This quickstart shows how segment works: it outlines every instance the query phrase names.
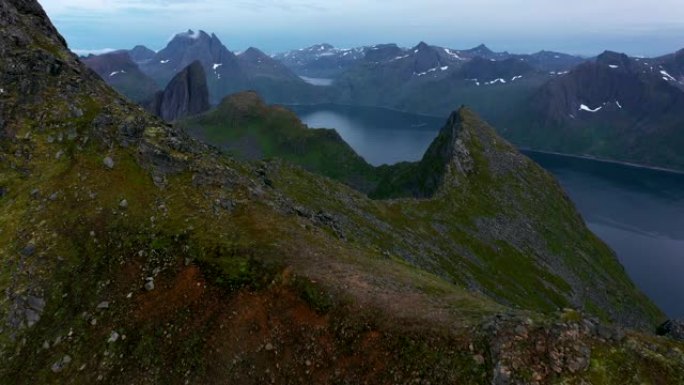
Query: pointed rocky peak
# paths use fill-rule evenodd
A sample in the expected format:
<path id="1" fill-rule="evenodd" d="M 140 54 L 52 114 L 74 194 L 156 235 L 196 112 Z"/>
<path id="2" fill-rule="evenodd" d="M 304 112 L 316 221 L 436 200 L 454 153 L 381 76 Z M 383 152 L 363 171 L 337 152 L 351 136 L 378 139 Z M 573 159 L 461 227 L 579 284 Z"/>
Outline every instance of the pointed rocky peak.
<path id="1" fill-rule="evenodd" d="M 432 142 L 421 161 L 407 166 L 407 171 L 396 175 L 390 175 L 381 182 L 376 190 L 369 195 L 375 198 L 396 198 L 401 197 L 430 198 L 434 196 L 441 190 L 462 184 L 470 175 L 478 172 L 478 167 L 484 166 L 476 163 L 473 153 L 475 147 L 483 147 L 479 144 L 474 144 L 484 136 L 494 135 L 488 132 L 492 130 L 471 110 L 462 106 L 457 111 L 453 112 L 439 133 L 436 139 Z"/>
<path id="2" fill-rule="evenodd" d="M 465 124 L 480 120 L 475 113 L 465 106 L 461 106 L 458 110 L 452 113 L 444 127 L 440 131 L 437 138 L 428 149 L 422 161 L 441 165 L 447 169 L 463 174 L 468 174 L 474 171 L 474 162 L 466 145 L 469 140 L 470 133 L 465 129 Z"/>
<path id="3" fill-rule="evenodd" d="M 481 44 L 469 50 L 470 52 L 485 55 L 490 55 L 495 53 L 484 44 Z"/>
<path id="4" fill-rule="evenodd" d="M 190 29 L 186 32 L 179 33 L 175 35 L 174 39 L 187 39 L 192 40 L 207 39 L 211 39 L 211 37 L 204 31 L 200 30 L 196 32 L 191 29 Z"/>
<path id="5" fill-rule="evenodd" d="M 199 61 L 195 61 L 183 70 L 173 78 L 164 91 L 160 92 L 156 95 L 155 99 L 148 109 L 152 113 L 167 121 L 172 122 L 180 118 L 196 115 L 204 112 L 210 109 L 209 98 L 209 94 L 206 76 L 203 66 Z"/>
<path id="6" fill-rule="evenodd" d="M 215 42 L 215 35 L 210 36 L 202 30 L 196 31 L 190 29 L 188 31 L 176 34 L 169 42 L 166 48 L 160 52 L 167 50 L 187 49 L 190 47 L 203 47 L 203 49 L 209 49 Z"/>
<path id="7" fill-rule="evenodd" d="M 403 54 L 406 52 L 395 44 L 380 44 L 368 48 L 365 55 L 365 59 L 372 62 L 380 62 L 394 58 Z"/>
<path id="8" fill-rule="evenodd" d="M 155 56 L 156 52 L 142 45 L 138 45 L 129 51 L 128 50 L 129 55 L 133 61 L 138 62 L 142 62 L 150 60 Z"/>
<path id="9" fill-rule="evenodd" d="M 618 69 L 629 70 L 632 68 L 633 62 L 627 55 L 623 53 L 619 53 L 611 51 L 606 51 L 599 55 L 596 61 L 598 64 L 608 66 L 613 69 Z"/>
<path id="10" fill-rule="evenodd" d="M 422 41 L 412 49 L 415 52 L 417 52 L 431 49 L 430 45 L 429 45 L 423 41 Z"/>
<path id="11" fill-rule="evenodd" d="M 248 49 L 238 55 L 240 58 L 245 59 L 250 61 L 263 60 L 271 60 L 271 57 L 267 55 L 262 51 L 254 47 L 249 47 Z"/>

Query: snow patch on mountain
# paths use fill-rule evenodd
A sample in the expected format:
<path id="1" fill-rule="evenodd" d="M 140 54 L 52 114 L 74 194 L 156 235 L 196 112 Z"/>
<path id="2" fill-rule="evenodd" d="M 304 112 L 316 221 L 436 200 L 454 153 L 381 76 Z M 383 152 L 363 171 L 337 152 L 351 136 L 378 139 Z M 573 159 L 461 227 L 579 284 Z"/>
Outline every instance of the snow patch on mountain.
<path id="1" fill-rule="evenodd" d="M 446 48 L 444 48 L 444 52 L 451 57 L 458 60 L 463 60 L 456 52 L 450 49 Z"/>
<path id="2" fill-rule="evenodd" d="M 585 111 L 593 113 L 595 113 L 599 111 L 603 108 L 603 106 L 599 106 L 599 107 L 593 109 L 582 103 L 579 109 L 581 111 Z"/>
<path id="3" fill-rule="evenodd" d="M 672 81 L 676 82 L 677 80 L 666 71 L 664 70 L 660 70 L 660 74 L 662 75 L 664 80 L 667 81 Z"/>
<path id="4" fill-rule="evenodd" d="M 488 82 L 483 83 L 486 85 L 493 85 L 498 83 L 505 84 L 507 83 L 506 80 L 502 79 L 503 78 L 499 78 Z"/>

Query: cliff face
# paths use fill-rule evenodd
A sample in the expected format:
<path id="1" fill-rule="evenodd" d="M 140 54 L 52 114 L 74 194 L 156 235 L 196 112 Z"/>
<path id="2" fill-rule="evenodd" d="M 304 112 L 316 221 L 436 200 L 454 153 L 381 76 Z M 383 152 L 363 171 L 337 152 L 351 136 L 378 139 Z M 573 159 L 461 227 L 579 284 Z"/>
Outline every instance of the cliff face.
<path id="1" fill-rule="evenodd" d="M 586 382 L 614 384 L 683 382 L 682 345 L 633 330 L 626 334 L 609 322 L 648 328 L 662 315 L 630 282 L 608 249 L 591 235 L 548 175 L 517 153 L 473 115 L 461 110 L 462 128 L 445 132 L 447 146 L 436 145 L 435 159 L 448 162 L 441 187 L 429 199 L 373 200 L 338 183 L 276 159 L 256 164 L 238 162 L 197 141 L 124 99 L 72 55 L 35 0 L 0 1 L 0 298 L 0 379 L 6 384 L 110 384 L 417 383 L 520 383 Z"/>
<path id="2" fill-rule="evenodd" d="M 209 94 L 205 72 L 202 65 L 199 61 L 195 61 L 174 77 L 164 91 L 157 93 L 148 110 L 152 113 L 167 121 L 171 122 L 181 118 L 200 114 L 210 109 L 209 98 Z"/>

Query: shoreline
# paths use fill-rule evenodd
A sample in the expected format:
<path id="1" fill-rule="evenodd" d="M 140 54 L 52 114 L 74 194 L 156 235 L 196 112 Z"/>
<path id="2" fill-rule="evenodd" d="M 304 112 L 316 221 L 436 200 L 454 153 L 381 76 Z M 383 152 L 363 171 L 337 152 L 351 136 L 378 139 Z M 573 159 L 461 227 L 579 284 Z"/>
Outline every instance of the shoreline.
<path id="1" fill-rule="evenodd" d="M 559 152 L 542 150 L 538 150 L 526 147 L 519 146 L 511 142 L 519 151 L 560 156 L 585 160 L 590 160 L 604 163 L 620 165 L 630 167 L 674 174 L 684 175 L 684 170 L 680 170 L 654 166 L 650 166 L 642 164 L 625 161 L 614 160 L 590 155 L 571 154 Z M 449 119 L 443 117 L 434 115 L 417 113 L 389 107 L 333 103 L 289 103 L 287 104 L 278 104 L 284 107 L 292 106 L 295 107 L 317 107 L 336 106 L 357 108 L 378 109 L 405 114 L 430 118 Z"/>
<path id="2" fill-rule="evenodd" d="M 684 171 L 679 170 L 653 166 L 649 166 L 641 164 L 623 161 L 614 160 L 588 155 L 584 155 L 570 154 L 551 151 L 539 150 L 523 147 L 518 147 L 519 151 L 566 157 L 586 160 L 597 161 L 597 162 L 613 164 L 654 171 L 657 171 L 681 175 L 684 175 Z"/>

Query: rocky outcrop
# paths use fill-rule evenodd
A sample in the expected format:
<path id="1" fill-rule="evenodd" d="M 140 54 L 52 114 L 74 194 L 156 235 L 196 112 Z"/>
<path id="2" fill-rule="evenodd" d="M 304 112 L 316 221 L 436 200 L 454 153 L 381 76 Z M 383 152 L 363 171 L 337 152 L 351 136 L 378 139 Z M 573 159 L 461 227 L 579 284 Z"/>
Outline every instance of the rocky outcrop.
<path id="1" fill-rule="evenodd" d="M 657 331 L 659 335 L 666 336 L 680 341 L 684 341 L 684 320 L 669 320 L 664 323 L 658 327 Z"/>
<path id="2" fill-rule="evenodd" d="M 154 114 L 169 122 L 182 118 L 197 115 L 210 109 L 209 96 L 205 72 L 200 62 L 196 61 L 187 67 L 177 75 L 174 78 L 169 84 L 164 91 L 157 93 L 154 99 L 148 107 L 149 111 Z"/>
<path id="3" fill-rule="evenodd" d="M 473 138 L 472 126 L 468 127 L 468 120 L 472 123 L 474 113 L 465 107 L 461 107 L 458 111 L 454 112 L 431 145 L 420 162 L 386 167 L 384 169 L 386 176 L 375 191 L 370 194 L 373 198 L 393 198 L 405 196 L 420 198 L 428 198 L 434 196 L 447 183 L 457 185 L 462 178 L 475 171 L 476 166 L 470 152 L 469 146 Z"/>

